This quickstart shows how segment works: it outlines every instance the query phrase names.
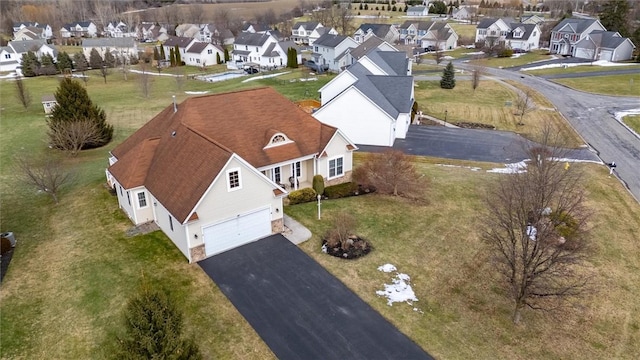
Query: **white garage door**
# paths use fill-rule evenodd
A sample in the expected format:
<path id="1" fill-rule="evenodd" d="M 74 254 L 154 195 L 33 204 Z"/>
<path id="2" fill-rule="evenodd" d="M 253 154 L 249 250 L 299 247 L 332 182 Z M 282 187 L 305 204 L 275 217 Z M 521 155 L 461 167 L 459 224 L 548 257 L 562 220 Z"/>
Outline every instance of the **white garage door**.
<path id="1" fill-rule="evenodd" d="M 270 208 L 258 210 L 241 215 L 236 218 L 207 227 L 203 229 L 206 256 L 217 254 L 248 243 L 271 234 L 271 223 Z"/>

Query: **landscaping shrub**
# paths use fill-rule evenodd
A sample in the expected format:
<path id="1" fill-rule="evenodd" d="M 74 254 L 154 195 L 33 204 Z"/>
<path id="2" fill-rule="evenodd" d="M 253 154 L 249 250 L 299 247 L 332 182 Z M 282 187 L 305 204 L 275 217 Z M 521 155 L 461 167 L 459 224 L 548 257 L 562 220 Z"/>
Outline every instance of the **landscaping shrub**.
<path id="1" fill-rule="evenodd" d="M 354 259 L 368 254 L 372 248 L 368 241 L 356 235 L 355 234 L 356 220 L 354 216 L 346 212 L 341 212 L 332 217 L 333 227 L 326 231 L 322 239 L 322 251 L 330 255 L 346 259 Z"/>
<path id="2" fill-rule="evenodd" d="M 346 197 L 354 195 L 358 188 L 357 184 L 352 182 L 345 183 L 329 186 L 324 189 L 324 196 L 330 199 L 334 199 L 339 198 Z"/>
<path id="3" fill-rule="evenodd" d="M 316 200 L 317 195 L 314 189 L 310 188 L 303 188 L 303 189 L 291 191 L 288 196 L 289 204 L 292 205 L 309 202 Z"/>
<path id="4" fill-rule="evenodd" d="M 321 174 L 320 176 L 319 174 L 313 177 L 313 181 L 312 186 L 316 193 L 316 194 L 323 195 L 325 187 L 324 184 L 324 179 Z"/>
<path id="5" fill-rule="evenodd" d="M 505 48 L 498 52 L 498 57 L 504 58 L 511 57 L 513 54 L 513 50 L 509 48 Z"/>

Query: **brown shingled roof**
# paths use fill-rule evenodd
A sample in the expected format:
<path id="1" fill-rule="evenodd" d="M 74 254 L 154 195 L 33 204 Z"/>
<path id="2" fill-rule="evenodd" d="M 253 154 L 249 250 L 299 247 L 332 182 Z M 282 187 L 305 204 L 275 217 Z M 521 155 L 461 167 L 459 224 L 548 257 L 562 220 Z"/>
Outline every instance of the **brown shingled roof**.
<path id="1" fill-rule="evenodd" d="M 144 185 L 181 223 L 185 221 L 206 190 L 235 152 L 255 168 L 317 154 L 323 150 L 338 129 L 321 123 L 271 88 L 248 90 L 189 98 L 177 106 L 177 112 L 171 104 L 111 152 L 119 160 L 109 168 L 110 173 L 126 188 Z M 293 142 L 266 148 L 269 140 L 277 132 L 283 133 Z"/>

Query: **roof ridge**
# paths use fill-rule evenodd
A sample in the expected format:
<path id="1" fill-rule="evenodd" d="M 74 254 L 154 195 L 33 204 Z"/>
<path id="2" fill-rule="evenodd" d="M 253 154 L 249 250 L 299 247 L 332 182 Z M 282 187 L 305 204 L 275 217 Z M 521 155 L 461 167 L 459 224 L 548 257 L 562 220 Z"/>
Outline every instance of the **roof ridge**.
<path id="1" fill-rule="evenodd" d="M 181 125 L 185 126 L 186 128 L 194 133 L 199 136 L 208 141 L 214 145 L 227 152 L 234 155 L 234 151 L 223 145 L 218 142 L 197 129 L 188 124 L 184 121 L 180 120 Z"/>

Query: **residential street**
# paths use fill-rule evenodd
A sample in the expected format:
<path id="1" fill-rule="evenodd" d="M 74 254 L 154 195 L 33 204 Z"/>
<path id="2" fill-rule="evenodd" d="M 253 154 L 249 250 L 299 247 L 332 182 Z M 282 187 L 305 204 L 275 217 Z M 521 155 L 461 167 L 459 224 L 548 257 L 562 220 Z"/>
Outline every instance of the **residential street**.
<path id="1" fill-rule="evenodd" d="M 570 123 L 585 140 L 599 155 L 602 160 L 608 163 L 614 161 L 617 165 L 616 172 L 620 179 L 624 182 L 636 199 L 640 199 L 640 139 L 614 118 L 614 112 L 633 109 L 640 109 L 640 97 L 623 97 L 592 94 L 571 89 L 539 77 L 532 76 L 525 73 L 501 69 L 485 68 L 487 75 L 496 77 L 501 79 L 517 81 L 544 94 L 567 119 Z M 455 68 L 469 70 L 473 67 L 462 62 L 455 62 Z M 426 80 L 427 77 L 416 76 L 416 80 Z"/>

